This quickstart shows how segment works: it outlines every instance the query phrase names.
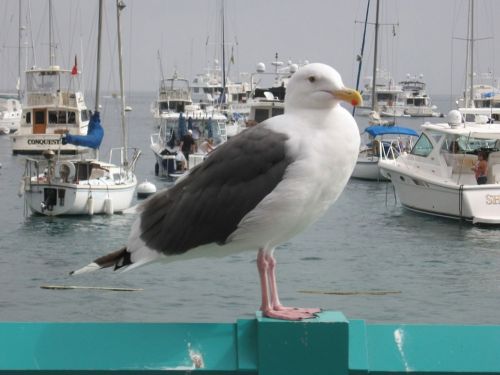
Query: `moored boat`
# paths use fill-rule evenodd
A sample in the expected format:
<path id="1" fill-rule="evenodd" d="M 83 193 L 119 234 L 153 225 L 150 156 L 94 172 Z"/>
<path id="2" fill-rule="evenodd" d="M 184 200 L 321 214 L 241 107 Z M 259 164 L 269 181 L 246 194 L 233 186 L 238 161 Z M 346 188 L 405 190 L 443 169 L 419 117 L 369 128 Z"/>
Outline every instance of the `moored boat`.
<path id="1" fill-rule="evenodd" d="M 422 125 L 422 134 L 410 152 L 399 156 L 394 162 L 382 160 L 378 163 L 382 170 L 391 180 L 401 204 L 408 209 L 432 215 L 465 220 L 477 224 L 500 224 L 500 124 L 463 123 L 461 114 L 455 110 L 450 112 L 447 123 L 432 124 L 428 123 Z M 478 184 L 475 173 L 479 153 L 489 160 L 484 184 Z"/>
<path id="2" fill-rule="evenodd" d="M 414 140 L 418 137 L 418 133 L 414 130 L 409 128 L 394 126 L 368 126 L 362 134 L 369 136 L 367 140 L 360 148 L 357 162 L 351 177 L 366 180 L 387 181 L 388 177 L 381 173 L 379 166 L 379 160 L 385 160 L 392 163 L 399 155 L 410 151 L 413 146 Z"/>

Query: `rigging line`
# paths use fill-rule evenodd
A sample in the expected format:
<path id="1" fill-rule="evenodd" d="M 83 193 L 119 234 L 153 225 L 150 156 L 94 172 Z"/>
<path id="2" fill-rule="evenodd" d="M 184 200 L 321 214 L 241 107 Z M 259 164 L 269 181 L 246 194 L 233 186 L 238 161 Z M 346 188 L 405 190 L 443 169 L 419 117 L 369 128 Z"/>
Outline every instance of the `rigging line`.
<path id="1" fill-rule="evenodd" d="M 356 90 L 359 91 L 360 73 L 361 75 L 362 66 L 364 51 L 366 36 L 367 22 L 369 14 L 370 2 L 370 0 L 368 0 L 366 11 L 364 28 L 362 42 L 361 48 L 360 55 L 358 55 L 358 59 L 359 63 L 358 68 L 356 83 Z M 356 106 L 353 106 L 352 113 L 354 117 L 355 113 Z"/>

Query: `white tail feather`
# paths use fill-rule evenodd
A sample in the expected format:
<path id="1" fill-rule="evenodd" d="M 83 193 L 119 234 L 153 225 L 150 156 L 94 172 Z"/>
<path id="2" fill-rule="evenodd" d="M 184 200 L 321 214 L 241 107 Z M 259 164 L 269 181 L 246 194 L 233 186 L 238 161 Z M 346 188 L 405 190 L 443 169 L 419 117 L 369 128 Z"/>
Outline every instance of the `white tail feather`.
<path id="1" fill-rule="evenodd" d="M 102 267 L 97 264 L 98 263 L 93 262 L 77 270 L 73 271 L 70 272 L 70 275 L 78 275 L 90 272 L 93 272 L 102 268 Z"/>

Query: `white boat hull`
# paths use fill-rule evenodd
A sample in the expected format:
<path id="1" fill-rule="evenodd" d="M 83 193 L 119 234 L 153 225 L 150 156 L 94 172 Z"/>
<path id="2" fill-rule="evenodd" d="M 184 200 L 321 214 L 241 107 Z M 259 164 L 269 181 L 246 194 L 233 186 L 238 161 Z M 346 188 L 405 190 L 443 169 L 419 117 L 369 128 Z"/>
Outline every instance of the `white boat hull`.
<path id="1" fill-rule="evenodd" d="M 75 155 L 89 152 L 91 150 L 86 147 L 82 147 L 69 144 L 63 145 L 61 141 L 61 136 L 57 134 L 39 134 L 35 135 L 31 134 L 18 134 L 17 132 L 11 135 L 12 154 L 33 155 L 40 155 L 45 151 L 50 149 L 57 153 Z"/>
<path id="2" fill-rule="evenodd" d="M 359 158 L 351 176 L 353 178 L 366 180 L 383 181 L 388 181 L 388 179 L 383 176 L 378 165 L 378 158 L 373 158 L 373 160 Z"/>
<path id="3" fill-rule="evenodd" d="M 109 214 L 122 212 L 131 206 L 137 182 L 112 186 L 108 186 L 103 183 L 98 185 L 94 184 L 90 185 L 60 184 L 44 184 L 42 183 L 27 185 L 24 194 L 27 205 L 33 213 L 49 216 L 70 215 Z M 48 204 L 48 201 L 51 194 L 56 194 L 56 199 Z"/>
<path id="4" fill-rule="evenodd" d="M 496 184 L 476 185 L 472 184 L 461 185 L 444 180 L 440 182 L 420 177 L 391 168 L 389 164 L 382 163 L 381 167 L 384 172 L 389 174 L 401 204 L 408 209 L 437 216 L 466 220 L 479 224 L 500 224 L 500 185 Z"/>

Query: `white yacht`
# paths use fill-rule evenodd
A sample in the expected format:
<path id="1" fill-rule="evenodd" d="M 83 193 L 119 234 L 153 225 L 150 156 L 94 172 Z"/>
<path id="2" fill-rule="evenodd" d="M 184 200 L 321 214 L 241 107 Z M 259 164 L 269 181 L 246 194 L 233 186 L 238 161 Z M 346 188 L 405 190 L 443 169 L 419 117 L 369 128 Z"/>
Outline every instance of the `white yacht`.
<path id="1" fill-rule="evenodd" d="M 17 94 L 0 94 L 0 134 L 7 134 L 12 133 L 18 130 L 20 125 L 20 121 L 22 112 L 22 106 Z"/>
<path id="2" fill-rule="evenodd" d="M 418 133 L 414 130 L 409 128 L 396 126 L 369 126 L 362 132 L 362 138 L 365 138 L 365 142 L 361 146 L 356 165 L 351 177 L 358 179 L 380 181 L 388 181 L 387 176 L 382 175 L 379 166 L 379 161 L 384 160 L 392 162 L 400 155 L 411 150 L 415 141 L 418 137 Z"/>
<path id="3" fill-rule="evenodd" d="M 463 122 L 460 112 L 454 109 L 448 116 L 448 122 L 435 124 L 426 123 L 422 125 L 422 134 L 410 152 L 399 156 L 394 162 L 380 160 L 379 166 L 384 174 L 391 180 L 401 204 L 408 209 L 432 215 L 465 220 L 477 224 L 500 224 L 500 124 L 470 123 Z M 487 180 L 486 184 L 478 185 L 475 172 L 479 152 L 486 153 L 488 161 Z"/>
<path id="4" fill-rule="evenodd" d="M 407 74 L 406 80 L 399 82 L 399 84 L 402 88 L 402 96 L 404 103 L 404 114 L 414 117 L 438 117 L 440 114 L 436 112 L 437 108 L 436 106 L 432 104 L 431 99 L 426 90 L 426 84 L 423 80 L 423 76 L 421 73 L 418 77 Z"/>
<path id="5" fill-rule="evenodd" d="M 80 72 L 75 69 L 69 70 L 62 69 L 58 66 L 50 66 L 46 68 L 34 68 L 26 72 L 26 96 L 19 128 L 11 137 L 12 154 L 40 155 L 48 149 L 63 154 L 77 154 L 89 151 L 90 148 L 68 144 L 63 145 L 61 141 L 62 135 L 68 132 L 77 135 L 87 135 L 89 119 L 89 112 L 85 103 L 83 94 L 80 90 Z"/>
<path id="6" fill-rule="evenodd" d="M 201 143 L 208 138 L 212 138 L 216 147 L 227 140 L 226 126 L 227 118 L 218 107 L 210 105 L 201 106 L 192 103 L 189 82 L 174 75 L 173 78 L 161 80 L 158 98 L 153 106 L 153 114 L 158 131 L 152 134 L 150 146 L 156 158 L 155 169 L 155 175 L 165 177 L 177 177 L 185 173 L 176 162 L 176 156 L 180 151 L 178 146 L 183 136 L 190 130 L 196 143 Z M 200 153 L 190 156 L 189 166 L 191 167 L 203 160 L 204 155 Z"/>
<path id="7" fill-rule="evenodd" d="M 27 159 L 20 192 L 24 192 L 25 202 L 32 212 L 48 216 L 110 214 L 121 212 L 130 207 L 134 196 L 137 181 L 134 170 L 141 151 L 127 146 L 127 128 L 125 122 L 125 105 L 121 55 L 121 39 L 119 34 L 118 44 L 120 71 L 120 79 L 122 146 L 111 150 L 108 161 L 102 161 L 97 158 L 61 159 L 59 151 L 69 145 L 76 145 L 98 150 L 104 134 L 100 119 L 99 110 L 100 55 L 98 51 L 95 110 L 89 122 L 87 135 L 80 135 L 76 126 L 72 131 L 63 134 L 55 133 L 62 137 L 58 140 L 57 149 L 45 149 L 42 154 L 44 159 Z M 59 98 L 61 102 L 56 113 L 61 116 L 61 120 L 75 125 L 77 113 L 85 113 L 81 111 L 67 111 L 70 106 L 74 109 L 83 104 L 83 97 L 72 95 L 62 91 L 61 96 L 49 97 L 51 103 Z M 39 71 L 36 77 L 40 78 L 40 83 L 49 83 L 56 88 L 59 82 L 56 78 L 64 78 L 60 69 L 51 69 L 47 75 Z M 51 110 L 38 110 L 33 110 L 35 120 L 33 126 L 37 125 L 36 113 L 41 113 L 50 117 Z M 120 33 L 119 21 L 120 13 L 125 8 L 122 1 L 116 5 L 118 9 L 118 33 Z M 99 21 L 98 38 L 101 38 L 102 25 Z M 102 15 L 102 0 L 100 0 L 99 11 Z M 102 45 L 98 42 L 98 48 Z M 40 120 L 46 117 L 40 116 Z"/>
<path id="8" fill-rule="evenodd" d="M 357 112 L 361 115 L 367 115 L 374 110 L 379 113 L 381 117 L 399 117 L 404 116 L 405 103 L 403 99 L 403 90 L 401 85 L 396 83 L 387 71 L 377 69 L 377 73 L 375 87 L 375 102 L 372 107 L 372 85 L 373 80 L 371 76 L 365 77 L 364 87 L 362 93 L 363 105 L 359 107 Z"/>

